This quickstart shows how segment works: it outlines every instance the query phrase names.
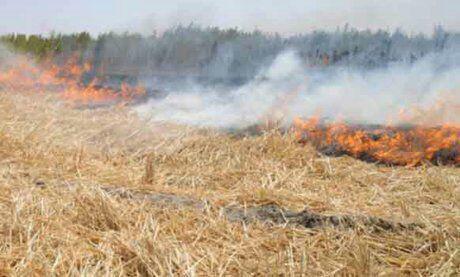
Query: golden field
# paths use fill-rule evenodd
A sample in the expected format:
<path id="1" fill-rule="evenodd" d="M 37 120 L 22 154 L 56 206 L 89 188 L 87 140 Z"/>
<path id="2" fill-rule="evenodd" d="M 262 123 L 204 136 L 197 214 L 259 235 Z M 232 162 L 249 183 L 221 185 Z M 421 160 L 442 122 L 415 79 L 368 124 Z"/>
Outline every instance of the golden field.
<path id="1" fill-rule="evenodd" d="M 128 107 L 117 106 L 95 109 L 78 109 L 49 95 L 7 91 L 0 91 L 0 275 L 28 276 L 33 275 L 181 275 L 188 276 L 247 275 L 328 276 L 332 275 L 381 276 L 410 275 L 458 276 L 460 265 L 460 168 L 424 165 L 420 167 L 389 167 L 362 162 L 349 157 L 330 158 L 320 155 L 311 147 L 298 144 L 293 134 L 268 130 L 261 136 L 244 137 L 164 123 L 149 122 L 140 118 Z M 379 230 L 363 225 L 308 228 L 298 225 L 260 220 L 245 222 L 230 219 L 224 211 L 230 207 L 249 208 L 272 204 L 294 211 L 308 210 L 323 215 L 370 216 L 404 224 L 417 223 L 417 228 Z M 163 195 L 164 201 L 154 196 Z M 204 203 L 199 208 L 194 203 Z"/>

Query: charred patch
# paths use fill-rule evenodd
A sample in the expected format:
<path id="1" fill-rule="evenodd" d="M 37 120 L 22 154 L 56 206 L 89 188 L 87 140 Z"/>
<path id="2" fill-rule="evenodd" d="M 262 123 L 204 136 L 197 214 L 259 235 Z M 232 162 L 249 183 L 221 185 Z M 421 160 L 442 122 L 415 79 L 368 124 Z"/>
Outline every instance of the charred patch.
<path id="1" fill-rule="evenodd" d="M 281 207 L 276 204 L 269 204 L 265 205 L 246 208 L 236 207 L 226 208 L 225 213 L 230 220 L 238 220 L 248 223 L 254 221 L 270 222 L 276 224 L 284 224 L 301 226 L 305 228 L 338 227 L 336 228 L 355 228 L 364 227 L 376 231 L 395 231 L 407 229 L 411 230 L 423 226 L 413 223 L 409 224 L 397 223 L 376 217 L 347 215 L 324 215 L 312 212 L 307 209 L 300 212 L 292 211 Z"/>
<path id="2" fill-rule="evenodd" d="M 299 212 L 293 211 L 273 203 L 262 205 L 249 207 L 245 207 L 238 205 L 234 205 L 218 208 L 223 216 L 228 220 L 234 222 L 241 222 L 248 224 L 255 222 L 260 222 L 268 224 L 298 226 L 310 229 L 329 227 L 348 229 L 364 228 L 373 232 L 386 231 L 395 232 L 405 230 L 413 230 L 417 228 L 423 228 L 422 224 L 412 223 L 407 224 L 389 221 L 384 219 L 375 217 L 358 215 L 324 215 L 312 212 L 307 209 Z M 202 201 L 187 197 L 161 193 L 148 193 L 134 192 L 122 189 L 108 188 L 102 189 L 110 194 L 120 197 L 136 201 L 146 201 L 158 206 L 180 209 L 189 208 L 199 210 L 214 209 L 207 201 Z"/>

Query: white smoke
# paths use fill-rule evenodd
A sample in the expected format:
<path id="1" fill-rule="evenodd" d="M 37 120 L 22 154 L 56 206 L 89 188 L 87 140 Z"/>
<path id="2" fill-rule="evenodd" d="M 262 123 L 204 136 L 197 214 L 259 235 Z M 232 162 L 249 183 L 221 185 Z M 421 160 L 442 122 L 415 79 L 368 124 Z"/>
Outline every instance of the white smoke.
<path id="1" fill-rule="evenodd" d="M 5 46 L 0 43 L 0 69 L 2 69 L 7 66 L 11 65 L 12 62 L 16 59 L 16 55 L 15 55 L 8 50 Z"/>
<path id="2" fill-rule="evenodd" d="M 317 116 L 328 119 L 371 124 L 402 123 L 401 111 L 424 110 L 431 110 L 444 101 L 449 105 L 440 113 L 425 115 L 424 123 L 429 119 L 430 124 L 460 123 L 460 55 L 456 53 L 447 53 L 428 56 L 412 65 L 402 64 L 394 64 L 384 69 L 375 69 L 368 72 L 342 68 L 324 68 L 320 70 L 307 67 L 293 51 L 287 51 L 278 56 L 271 66 L 262 72 L 249 84 L 230 91 L 224 91 L 207 87 L 193 86 L 171 93 L 164 99 L 152 99 L 147 103 L 136 108 L 139 113 L 156 121 L 170 121 L 178 123 L 206 127 L 231 128 L 242 128 L 268 120 L 282 121 L 289 125 L 295 117 L 306 117 Z"/>
<path id="3" fill-rule="evenodd" d="M 215 91 L 210 88 L 205 88 L 197 86 L 186 88 L 182 91 L 177 91 L 170 94 L 165 98 L 160 100 L 152 99 L 147 103 L 136 108 L 143 116 L 151 116 L 153 120 L 166 121 L 172 121 L 177 123 L 211 127 L 243 127 L 254 124 L 259 122 L 269 109 L 287 92 L 303 84 L 302 68 L 300 63 L 293 52 L 287 52 L 278 57 L 270 68 L 263 72 L 253 81 L 247 85 L 232 91 Z"/>

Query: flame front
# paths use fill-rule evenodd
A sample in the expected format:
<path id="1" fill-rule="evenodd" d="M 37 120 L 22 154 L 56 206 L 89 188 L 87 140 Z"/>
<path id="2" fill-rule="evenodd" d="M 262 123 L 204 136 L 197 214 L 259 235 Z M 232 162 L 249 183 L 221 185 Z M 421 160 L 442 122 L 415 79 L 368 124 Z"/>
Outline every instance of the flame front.
<path id="1" fill-rule="evenodd" d="M 78 64 L 75 59 L 70 59 L 64 65 L 59 66 L 52 62 L 48 61 L 43 62 L 38 65 L 34 65 L 24 57 L 17 59 L 4 70 L 0 71 L 0 86 L 9 90 L 20 91 L 53 92 L 58 92 L 62 98 L 76 102 L 74 103 L 86 104 L 103 103 L 117 101 L 129 101 L 146 95 L 146 90 L 141 86 L 132 86 L 124 82 L 121 83 L 120 88 L 114 88 L 98 85 L 104 83 L 102 80 L 95 78 L 88 84 L 83 84 L 82 80 L 84 75 L 90 73 L 92 68 L 91 63 Z"/>
<path id="2" fill-rule="evenodd" d="M 383 126 L 372 128 L 368 126 L 355 126 L 342 123 L 322 124 L 318 118 L 304 120 L 297 118 L 294 123 L 294 127 L 297 139 L 302 143 L 311 143 L 318 149 L 325 154 L 334 155 L 346 154 L 363 160 L 382 163 L 392 165 L 401 165 L 414 166 L 419 165 L 425 162 L 430 162 L 436 164 L 445 164 L 460 165 L 460 129 L 458 126 L 448 125 L 437 127 L 424 127 L 420 126 L 400 127 Z"/>

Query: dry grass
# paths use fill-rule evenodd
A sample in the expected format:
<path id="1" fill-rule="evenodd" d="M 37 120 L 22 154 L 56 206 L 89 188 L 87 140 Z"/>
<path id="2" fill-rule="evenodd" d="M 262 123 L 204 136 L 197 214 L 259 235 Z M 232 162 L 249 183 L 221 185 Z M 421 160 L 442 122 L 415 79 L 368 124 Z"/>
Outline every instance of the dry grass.
<path id="1" fill-rule="evenodd" d="M 331 158 L 319 156 L 310 148 L 298 145 L 291 135 L 282 135 L 272 132 L 262 136 L 242 139 L 212 132 L 144 122 L 126 108 L 120 107 L 96 110 L 76 110 L 58 102 L 51 96 L 0 92 L 0 275 L 48 275 L 52 274 L 91 275 L 280 275 L 427 275 L 454 276 L 460 272 L 460 169 L 451 167 L 393 168 L 364 163 L 347 157 Z M 425 229 L 375 233 L 362 228 L 348 230 L 329 228 L 311 230 L 293 226 L 280 226 L 258 223 L 246 225 L 229 221 L 215 208 L 204 211 L 156 205 L 147 201 L 136 201 L 108 193 L 106 187 L 122 188 L 147 193 L 160 192 L 207 200 L 213 208 L 236 204 L 246 206 L 274 203 L 296 211 L 305 208 L 325 214 L 349 214 L 370 215 L 404 223 L 417 222 L 425 224 Z"/>

